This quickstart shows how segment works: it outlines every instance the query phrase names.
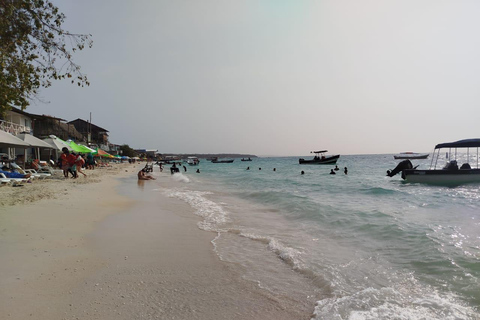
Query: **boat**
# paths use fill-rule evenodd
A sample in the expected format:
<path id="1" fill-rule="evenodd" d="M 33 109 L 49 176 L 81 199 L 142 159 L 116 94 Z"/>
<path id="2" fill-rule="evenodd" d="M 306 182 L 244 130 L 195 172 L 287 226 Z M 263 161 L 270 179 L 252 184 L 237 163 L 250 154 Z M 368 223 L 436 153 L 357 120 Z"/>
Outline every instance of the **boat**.
<path id="1" fill-rule="evenodd" d="M 306 160 L 302 158 L 299 159 L 299 164 L 335 164 L 339 158 L 341 156 L 339 155 L 327 156 L 325 155 L 328 150 L 323 150 L 321 151 L 312 151 L 310 152 L 315 154 L 314 158 L 310 160 Z"/>
<path id="2" fill-rule="evenodd" d="M 198 165 L 200 161 L 197 157 L 195 157 L 191 156 L 193 157 L 188 157 L 186 161 L 189 165 Z"/>
<path id="3" fill-rule="evenodd" d="M 241 161 L 251 161 L 253 160 L 249 157 L 248 159 L 242 158 Z"/>
<path id="4" fill-rule="evenodd" d="M 400 172 L 403 179 L 408 182 L 444 185 L 457 185 L 480 182 L 479 155 L 480 139 L 467 139 L 454 142 L 442 143 L 435 146 L 430 167 L 429 169 L 418 169 L 412 165 L 409 159 L 401 161 L 393 171 L 387 171 L 387 175 L 391 177 Z M 446 157 L 447 163 L 441 168 L 437 169 L 437 165 L 440 158 L 440 150 L 447 149 Z M 472 156 L 470 153 L 470 148 L 476 148 L 476 154 Z M 476 161 L 476 168 L 471 167 L 470 160 Z M 458 165 L 459 162 L 463 162 L 461 166 Z"/>
<path id="5" fill-rule="evenodd" d="M 220 160 L 217 158 L 214 159 L 210 162 L 215 163 L 233 163 L 234 161 L 234 159 L 228 159 Z"/>
<path id="6" fill-rule="evenodd" d="M 429 157 L 429 153 L 422 153 L 408 152 L 405 152 L 394 155 L 394 159 L 426 159 Z"/>

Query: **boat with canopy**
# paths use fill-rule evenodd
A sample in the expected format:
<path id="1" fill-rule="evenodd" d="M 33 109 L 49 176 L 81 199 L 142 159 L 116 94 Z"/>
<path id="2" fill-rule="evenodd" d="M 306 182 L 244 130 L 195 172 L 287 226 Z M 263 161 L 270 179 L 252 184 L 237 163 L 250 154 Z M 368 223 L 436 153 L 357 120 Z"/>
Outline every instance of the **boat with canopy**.
<path id="1" fill-rule="evenodd" d="M 306 160 L 302 158 L 299 159 L 299 164 L 335 164 L 339 158 L 340 156 L 341 155 L 336 155 L 330 156 L 324 155 L 329 151 L 327 150 L 322 150 L 320 151 L 312 151 L 310 152 L 315 154 L 314 158 L 310 160 Z"/>
<path id="2" fill-rule="evenodd" d="M 431 162 L 429 169 L 414 169 L 409 160 L 404 160 L 391 172 L 387 172 L 387 175 L 392 176 L 399 172 L 402 172 L 402 178 L 408 182 L 447 185 L 459 185 L 469 183 L 476 183 L 480 182 L 479 156 L 480 139 L 467 139 L 454 142 L 442 143 L 435 146 Z M 445 155 L 446 163 L 442 168 L 439 161 L 441 157 L 440 151 L 448 149 Z M 471 152 L 471 148 L 476 151 Z M 437 168 L 439 165 L 441 168 Z"/>

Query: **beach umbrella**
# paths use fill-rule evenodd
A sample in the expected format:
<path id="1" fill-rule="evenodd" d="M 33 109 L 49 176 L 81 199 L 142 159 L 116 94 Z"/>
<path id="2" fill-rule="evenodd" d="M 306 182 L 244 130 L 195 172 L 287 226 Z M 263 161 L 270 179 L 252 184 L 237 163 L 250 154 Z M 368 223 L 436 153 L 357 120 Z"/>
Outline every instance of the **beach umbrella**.
<path id="1" fill-rule="evenodd" d="M 34 136 L 30 134 L 25 133 L 21 133 L 16 135 L 16 137 L 30 144 L 31 146 L 36 148 L 37 154 L 37 158 L 40 159 L 40 152 L 39 148 L 43 148 L 54 149 L 54 147 L 42 140 L 37 138 Z M 24 155 L 25 157 L 26 160 L 26 151 Z"/>
<path id="2" fill-rule="evenodd" d="M 46 148 L 52 149 L 56 148 L 54 147 L 50 144 L 30 134 L 22 133 L 18 134 L 17 133 L 16 137 L 31 145 L 33 147 L 42 148 Z"/>
<path id="3" fill-rule="evenodd" d="M 99 156 L 107 158 L 111 158 L 114 157 L 105 151 L 99 148 L 97 148 L 93 154 L 95 156 Z"/>
<path id="4" fill-rule="evenodd" d="M 0 147 L 8 147 L 6 148 L 15 147 L 23 147 L 27 148 L 31 146 L 32 145 L 11 134 L 2 130 L 0 130 Z"/>
<path id="5" fill-rule="evenodd" d="M 42 140 L 51 145 L 57 150 L 62 150 L 65 146 L 69 151 L 73 151 L 72 147 L 64 141 L 54 135 L 50 135 L 49 138 L 44 139 Z"/>
<path id="6" fill-rule="evenodd" d="M 93 151 L 93 150 L 85 146 L 77 144 L 73 141 L 72 140 L 68 140 L 67 142 L 73 150 L 74 152 L 79 153 L 92 153 Z"/>
<path id="7" fill-rule="evenodd" d="M 31 146 L 29 143 L 22 140 L 9 133 L 2 130 L 0 130 L 0 147 L 4 147 L 8 148 L 8 153 L 10 158 L 10 148 L 20 147 L 20 148 L 24 147 L 24 154 L 26 154 L 26 149 Z"/>
<path id="8" fill-rule="evenodd" d="M 77 144 L 87 149 L 88 150 L 90 151 L 87 153 L 94 153 L 96 150 L 82 144 Z"/>

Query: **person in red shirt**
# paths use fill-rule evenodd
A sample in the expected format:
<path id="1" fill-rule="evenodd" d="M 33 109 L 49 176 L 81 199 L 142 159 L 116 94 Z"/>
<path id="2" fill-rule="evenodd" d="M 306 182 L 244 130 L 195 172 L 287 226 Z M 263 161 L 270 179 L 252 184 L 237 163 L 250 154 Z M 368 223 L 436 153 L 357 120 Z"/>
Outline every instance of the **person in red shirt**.
<path id="1" fill-rule="evenodd" d="M 68 173 L 70 170 L 70 164 L 68 158 L 70 156 L 70 152 L 69 151 L 65 146 L 64 148 L 62 148 L 61 162 L 62 168 L 65 178 L 68 178 Z"/>
<path id="2" fill-rule="evenodd" d="M 69 170 L 72 175 L 73 178 L 77 178 L 76 161 L 77 157 L 75 153 L 70 153 L 67 158 L 70 168 L 70 170 Z"/>

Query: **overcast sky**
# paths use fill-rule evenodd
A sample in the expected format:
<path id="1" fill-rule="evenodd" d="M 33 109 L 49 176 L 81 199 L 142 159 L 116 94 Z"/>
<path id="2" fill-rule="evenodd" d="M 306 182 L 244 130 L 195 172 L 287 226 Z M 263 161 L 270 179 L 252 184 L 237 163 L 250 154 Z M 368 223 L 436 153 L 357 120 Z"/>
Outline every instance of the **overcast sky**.
<path id="1" fill-rule="evenodd" d="M 263 155 L 305 155 L 316 149 L 327 149 L 332 153 L 348 154 L 393 153 L 408 151 L 431 152 L 435 144 L 469 138 L 480 138 L 480 35 L 480 1 L 405 0 L 397 1 L 332 0 L 328 1 L 288 0 L 140 0 L 132 1 L 110 0 L 55 0 L 55 4 L 67 15 L 65 28 L 72 32 L 93 34 L 93 49 L 86 49 L 75 57 L 92 84 L 87 88 L 80 88 L 67 82 L 55 82 L 53 87 L 42 91 L 42 97 L 51 103 L 30 105 L 27 112 L 52 115 L 69 120 L 80 118 L 88 121 L 91 111 L 93 123 L 110 131 L 110 142 L 172 153 L 211 153 L 230 152 Z"/>

